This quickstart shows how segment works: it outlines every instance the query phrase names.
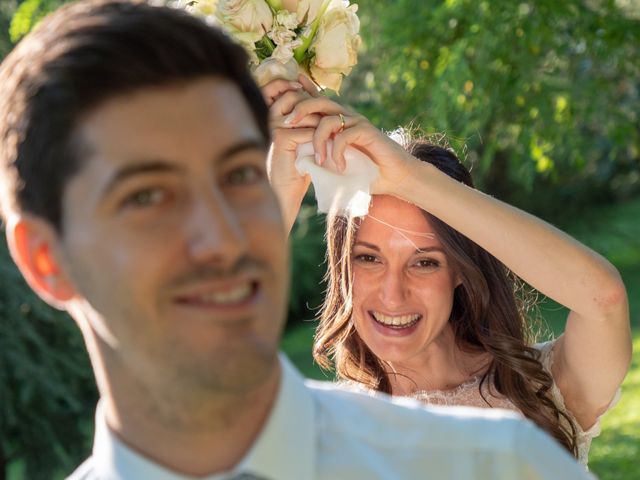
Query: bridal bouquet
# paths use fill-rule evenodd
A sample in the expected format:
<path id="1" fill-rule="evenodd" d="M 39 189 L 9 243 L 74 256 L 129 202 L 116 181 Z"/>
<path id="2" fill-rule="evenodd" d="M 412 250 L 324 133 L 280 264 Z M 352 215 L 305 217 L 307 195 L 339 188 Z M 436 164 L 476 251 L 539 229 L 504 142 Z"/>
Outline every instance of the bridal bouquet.
<path id="1" fill-rule="evenodd" d="M 193 14 L 205 17 L 209 22 L 221 26 L 243 45 L 249 54 L 252 70 L 257 83 L 262 86 L 277 78 L 296 80 L 300 72 L 306 74 L 319 86 L 339 93 L 343 78 L 350 73 L 357 61 L 357 51 L 361 43 L 356 4 L 349 4 L 349 0 L 178 0 L 187 3 L 187 7 Z M 370 186 L 378 175 L 378 167 L 362 152 L 350 146 L 345 151 L 346 169 L 339 174 L 329 152 L 325 165 L 320 166 L 315 163 L 313 145 L 309 143 L 299 146 L 296 167 L 301 174 L 309 174 L 313 183 L 320 212 L 338 211 L 349 215 L 360 216 L 367 213 L 370 201 Z"/>
<path id="2" fill-rule="evenodd" d="M 194 14 L 206 17 L 210 21 L 218 24 L 231 34 L 248 52 L 257 83 L 263 85 L 276 78 L 295 80 L 301 70 L 321 87 L 339 92 L 343 77 L 349 74 L 357 61 L 357 51 L 361 42 L 359 35 L 359 20 L 356 14 L 358 5 L 340 0 L 199 0 L 190 2 L 189 8 Z"/>

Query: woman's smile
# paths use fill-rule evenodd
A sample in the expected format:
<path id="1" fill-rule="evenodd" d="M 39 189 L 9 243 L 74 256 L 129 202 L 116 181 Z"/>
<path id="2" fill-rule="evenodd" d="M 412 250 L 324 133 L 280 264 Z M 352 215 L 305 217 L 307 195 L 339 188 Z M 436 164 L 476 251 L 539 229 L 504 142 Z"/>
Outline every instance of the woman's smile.
<path id="1" fill-rule="evenodd" d="M 383 335 L 393 337 L 402 337 L 412 335 L 416 330 L 423 317 L 421 314 L 403 315 L 399 315 L 391 316 L 380 313 L 381 312 L 367 311 L 377 332 Z"/>

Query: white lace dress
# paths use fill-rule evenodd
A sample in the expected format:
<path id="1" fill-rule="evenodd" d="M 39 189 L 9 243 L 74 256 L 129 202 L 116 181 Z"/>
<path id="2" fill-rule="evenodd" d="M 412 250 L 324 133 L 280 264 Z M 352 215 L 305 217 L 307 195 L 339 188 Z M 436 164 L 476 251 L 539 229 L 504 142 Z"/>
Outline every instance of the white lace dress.
<path id="1" fill-rule="evenodd" d="M 481 377 L 478 376 L 450 390 L 418 391 L 409 396 L 427 404 L 435 405 L 468 406 L 484 408 L 504 408 L 522 413 L 509 399 L 496 393 L 489 379 L 483 383 L 481 396 L 479 388 Z M 572 419 L 577 430 L 576 440 L 578 453 L 577 461 L 587 468 L 588 460 L 588 453 L 591 445 L 592 439 L 600 434 L 600 421 L 601 415 L 589 429 L 583 430 L 577 422 L 571 412 L 567 410 L 562 394 L 554 381 L 550 392 L 552 399 L 559 409 Z M 550 373 L 553 362 L 553 352 L 555 340 L 533 345 L 541 352 L 540 360 L 544 368 Z M 368 391 L 365 387 L 355 382 L 347 381 L 342 383 L 347 387 Z M 621 392 L 619 388 L 613 399 L 603 413 L 604 414 L 618 402 Z"/>
<path id="2" fill-rule="evenodd" d="M 468 381 L 453 389 L 445 391 L 418 391 L 410 396 L 428 404 L 441 405 L 460 405 L 487 408 L 504 408 L 521 412 L 510 400 L 498 394 L 489 386 L 491 382 L 485 381 L 482 387 L 483 398 L 479 390 L 480 376 Z M 588 460 L 588 454 L 592 439 L 600 434 L 600 417 L 588 430 L 583 430 L 575 420 L 571 412 L 566 409 L 564 399 L 555 382 L 551 389 L 551 396 L 558 408 L 573 420 L 577 430 L 577 437 L 578 461 L 586 467 Z M 541 353 L 540 361 L 545 369 L 550 372 L 553 361 L 553 353 L 555 340 L 535 345 Z M 605 411 L 606 412 L 618 402 L 620 394 L 619 388 L 613 399 Z"/>

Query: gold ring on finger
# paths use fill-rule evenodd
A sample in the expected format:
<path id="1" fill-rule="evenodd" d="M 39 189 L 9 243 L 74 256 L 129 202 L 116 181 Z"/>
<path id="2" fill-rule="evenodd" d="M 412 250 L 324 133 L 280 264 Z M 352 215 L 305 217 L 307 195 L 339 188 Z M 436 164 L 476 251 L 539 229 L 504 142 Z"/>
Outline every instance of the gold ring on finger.
<path id="1" fill-rule="evenodd" d="M 340 120 L 341 124 L 340 127 L 339 132 L 341 132 L 344 130 L 345 126 L 345 119 L 342 113 L 337 114 L 339 115 Z"/>

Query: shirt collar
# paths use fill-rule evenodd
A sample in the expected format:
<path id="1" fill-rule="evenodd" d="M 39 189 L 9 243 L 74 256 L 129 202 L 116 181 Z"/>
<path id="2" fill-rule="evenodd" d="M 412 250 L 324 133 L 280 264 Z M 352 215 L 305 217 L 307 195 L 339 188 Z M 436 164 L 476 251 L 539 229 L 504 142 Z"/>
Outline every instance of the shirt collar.
<path id="1" fill-rule="evenodd" d="M 250 473 L 266 480 L 285 480 L 314 479 L 316 467 L 316 432 L 314 402 L 310 392 L 305 385 L 302 377 L 291 364 L 283 353 L 279 358 L 282 372 L 279 390 L 271 413 L 263 429 L 249 451 L 234 470 L 225 474 L 218 474 L 205 477 L 206 480 L 218 480 L 240 473 Z M 113 480 L 127 480 L 133 478 L 152 478 L 156 480 L 183 480 L 191 478 L 168 470 L 136 452 L 123 443 L 109 428 L 106 423 L 103 406 L 100 402 L 97 408 L 92 462 L 98 477 Z"/>
<path id="2" fill-rule="evenodd" d="M 271 480 L 287 480 L 314 479 L 316 468 L 316 441 L 317 443 L 314 403 L 313 399 L 301 376 L 282 353 L 279 360 L 282 367 L 281 384 L 276 402 L 266 425 L 244 460 L 240 462 L 239 471 L 252 473 Z"/>

